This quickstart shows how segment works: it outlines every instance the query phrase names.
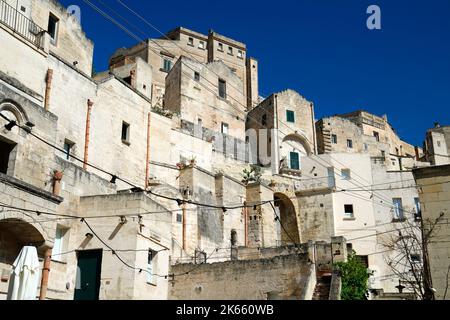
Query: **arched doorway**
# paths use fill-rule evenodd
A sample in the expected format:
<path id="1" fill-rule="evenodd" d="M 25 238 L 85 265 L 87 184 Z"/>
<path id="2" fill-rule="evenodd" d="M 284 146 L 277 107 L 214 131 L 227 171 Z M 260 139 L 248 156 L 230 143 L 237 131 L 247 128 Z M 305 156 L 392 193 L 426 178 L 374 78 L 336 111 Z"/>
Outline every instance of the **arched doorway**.
<path id="1" fill-rule="evenodd" d="M 45 239 L 39 230 L 29 223 L 23 220 L 14 218 L 0 220 L 0 265 L 5 265 L 9 266 L 12 265 L 20 252 L 23 246 L 31 245 L 38 248 L 38 254 L 40 257 L 44 257 L 44 252 L 39 250 L 39 248 L 45 243 Z"/>
<path id="2" fill-rule="evenodd" d="M 300 239 L 296 213 L 295 208 L 291 200 L 286 195 L 279 193 L 275 193 L 274 198 L 274 202 L 277 213 L 280 218 L 279 239 L 282 245 L 287 244 L 300 243 Z"/>

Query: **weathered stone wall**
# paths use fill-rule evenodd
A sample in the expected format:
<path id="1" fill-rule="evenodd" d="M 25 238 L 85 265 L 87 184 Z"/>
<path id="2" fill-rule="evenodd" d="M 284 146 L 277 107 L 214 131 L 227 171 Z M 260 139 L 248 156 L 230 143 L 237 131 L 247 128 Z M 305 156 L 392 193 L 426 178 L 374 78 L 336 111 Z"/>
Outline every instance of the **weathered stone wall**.
<path id="1" fill-rule="evenodd" d="M 310 271 L 307 254 L 294 254 L 290 255 L 256 260 L 242 260 L 200 265 L 186 276 L 177 276 L 170 287 L 169 299 L 203 300 L 226 299 L 257 300 L 265 300 L 275 295 L 282 299 L 299 299 L 303 296 Z M 171 267 L 171 273 L 182 274 L 192 269 L 196 265 L 188 264 L 179 264 Z"/>
<path id="2" fill-rule="evenodd" d="M 437 166 L 426 168 L 417 169 L 413 171 L 414 177 L 418 185 L 421 186 L 422 192 L 420 195 L 420 199 L 422 210 L 422 219 L 425 221 L 435 221 L 442 213 L 443 216 L 439 222 L 428 246 L 430 267 L 431 269 L 432 285 L 436 290 L 435 296 L 436 300 L 442 300 L 447 290 L 449 281 L 448 272 L 450 268 L 450 249 L 448 245 L 450 238 L 450 222 L 449 218 L 450 198 L 450 164 L 443 166 Z M 444 299 L 450 299 L 448 292 Z M 423 226 L 427 230 L 427 222 Z"/>
<path id="3" fill-rule="evenodd" d="M 61 57 L 66 61 L 71 64 L 76 61 L 79 63 L 75 67 L 90 76 L 92 71 L 93 59 L 93 51 L 94 45 L 92 41 L 87 38 L 85 33 L 82 31 L 81 26 L 76 17 L 69 14 L 64 6 L 55 0 L 32 0 L 31 16 L 33 21 L 43 29 L 47 30 L 50 13 L 59 19 L 57 40 L 55 44 L 50 43 L 50 51 Z"/>

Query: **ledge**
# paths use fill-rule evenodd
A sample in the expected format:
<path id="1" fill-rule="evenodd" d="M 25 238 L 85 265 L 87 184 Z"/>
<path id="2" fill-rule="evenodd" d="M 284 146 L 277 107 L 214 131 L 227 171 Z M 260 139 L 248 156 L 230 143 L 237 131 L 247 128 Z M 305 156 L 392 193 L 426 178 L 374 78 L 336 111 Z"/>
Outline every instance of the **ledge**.
<path id="1" fill-rule="evenodd" d="M 354 221 L 357 219 L 354 217 L 345 217 L 344 216 L 343 221 Z"/>
<path id="2" fill-rule="evenodd" d="M 59 204 L 63 202 L 64 198 L 55 195 L 42 189 L 36 187 L 32 185 L 10 176 L 0 173 L 0 182 L 3 182 L 16 188 L 22 190 L 26 192 L 54 203 Z"/>

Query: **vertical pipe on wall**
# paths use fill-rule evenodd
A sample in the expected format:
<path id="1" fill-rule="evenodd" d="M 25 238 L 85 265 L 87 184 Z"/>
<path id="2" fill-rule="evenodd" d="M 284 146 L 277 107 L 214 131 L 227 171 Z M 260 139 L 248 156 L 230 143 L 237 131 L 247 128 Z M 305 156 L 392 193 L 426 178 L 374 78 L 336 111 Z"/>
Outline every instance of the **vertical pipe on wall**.
<path id="1" fill-rule="evenodd" d="M 151 120 L 151 112 L 149 112 L 148 115 L 147 137 L 147 142 L 146 159 L 146 163 L 145 182 L 145 187 L 146 189 L 149 185 L 149 173 L 150 169 L 149 165 L 150 157 L 150 138 Z"/>
<path id="2" fill-rule="evenodd" d="M 53 70 L 49 68 L 47 71 L 46 80 L 46 85 L 44 103 L 44 108 L 47 112 L 49 109 L 50 97 L 51 89 L 53 74 Z"/>
<path id="3" fill-rule="evenodd" d="M 49 274 L 50 272 L 51 256 L 52 252 L 52 248 L 47 248 L 45 254 L 43 270 L 42 269 L 41 284 L 40 289 L 39 300 L 45 300 L 47 291 Z"/>
<path id="4" fill-rule="evenodd" d="M 87 105 L 87 111 L 86 122 L 85 141 L 84 158 L 83 165 L 83 169 L 87 169 L 88 158 L 89 152 L 90 130 L 90 119 L 93 102 L 89 99 L 88 98 Z"/>

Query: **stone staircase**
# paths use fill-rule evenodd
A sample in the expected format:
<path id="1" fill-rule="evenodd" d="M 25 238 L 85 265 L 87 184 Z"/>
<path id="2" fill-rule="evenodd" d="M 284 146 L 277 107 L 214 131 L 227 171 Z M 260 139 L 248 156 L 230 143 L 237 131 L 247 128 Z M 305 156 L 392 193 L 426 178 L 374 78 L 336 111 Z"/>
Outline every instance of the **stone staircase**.
<path id="1" fill-rule="evenodd" d="M 318 272 L 317 275 L 317 282 L 314 291 L 313 295 L 312 300 L 329 300 L 330 287 L 331 283 L 332 276 L 331 272 Z"/>

